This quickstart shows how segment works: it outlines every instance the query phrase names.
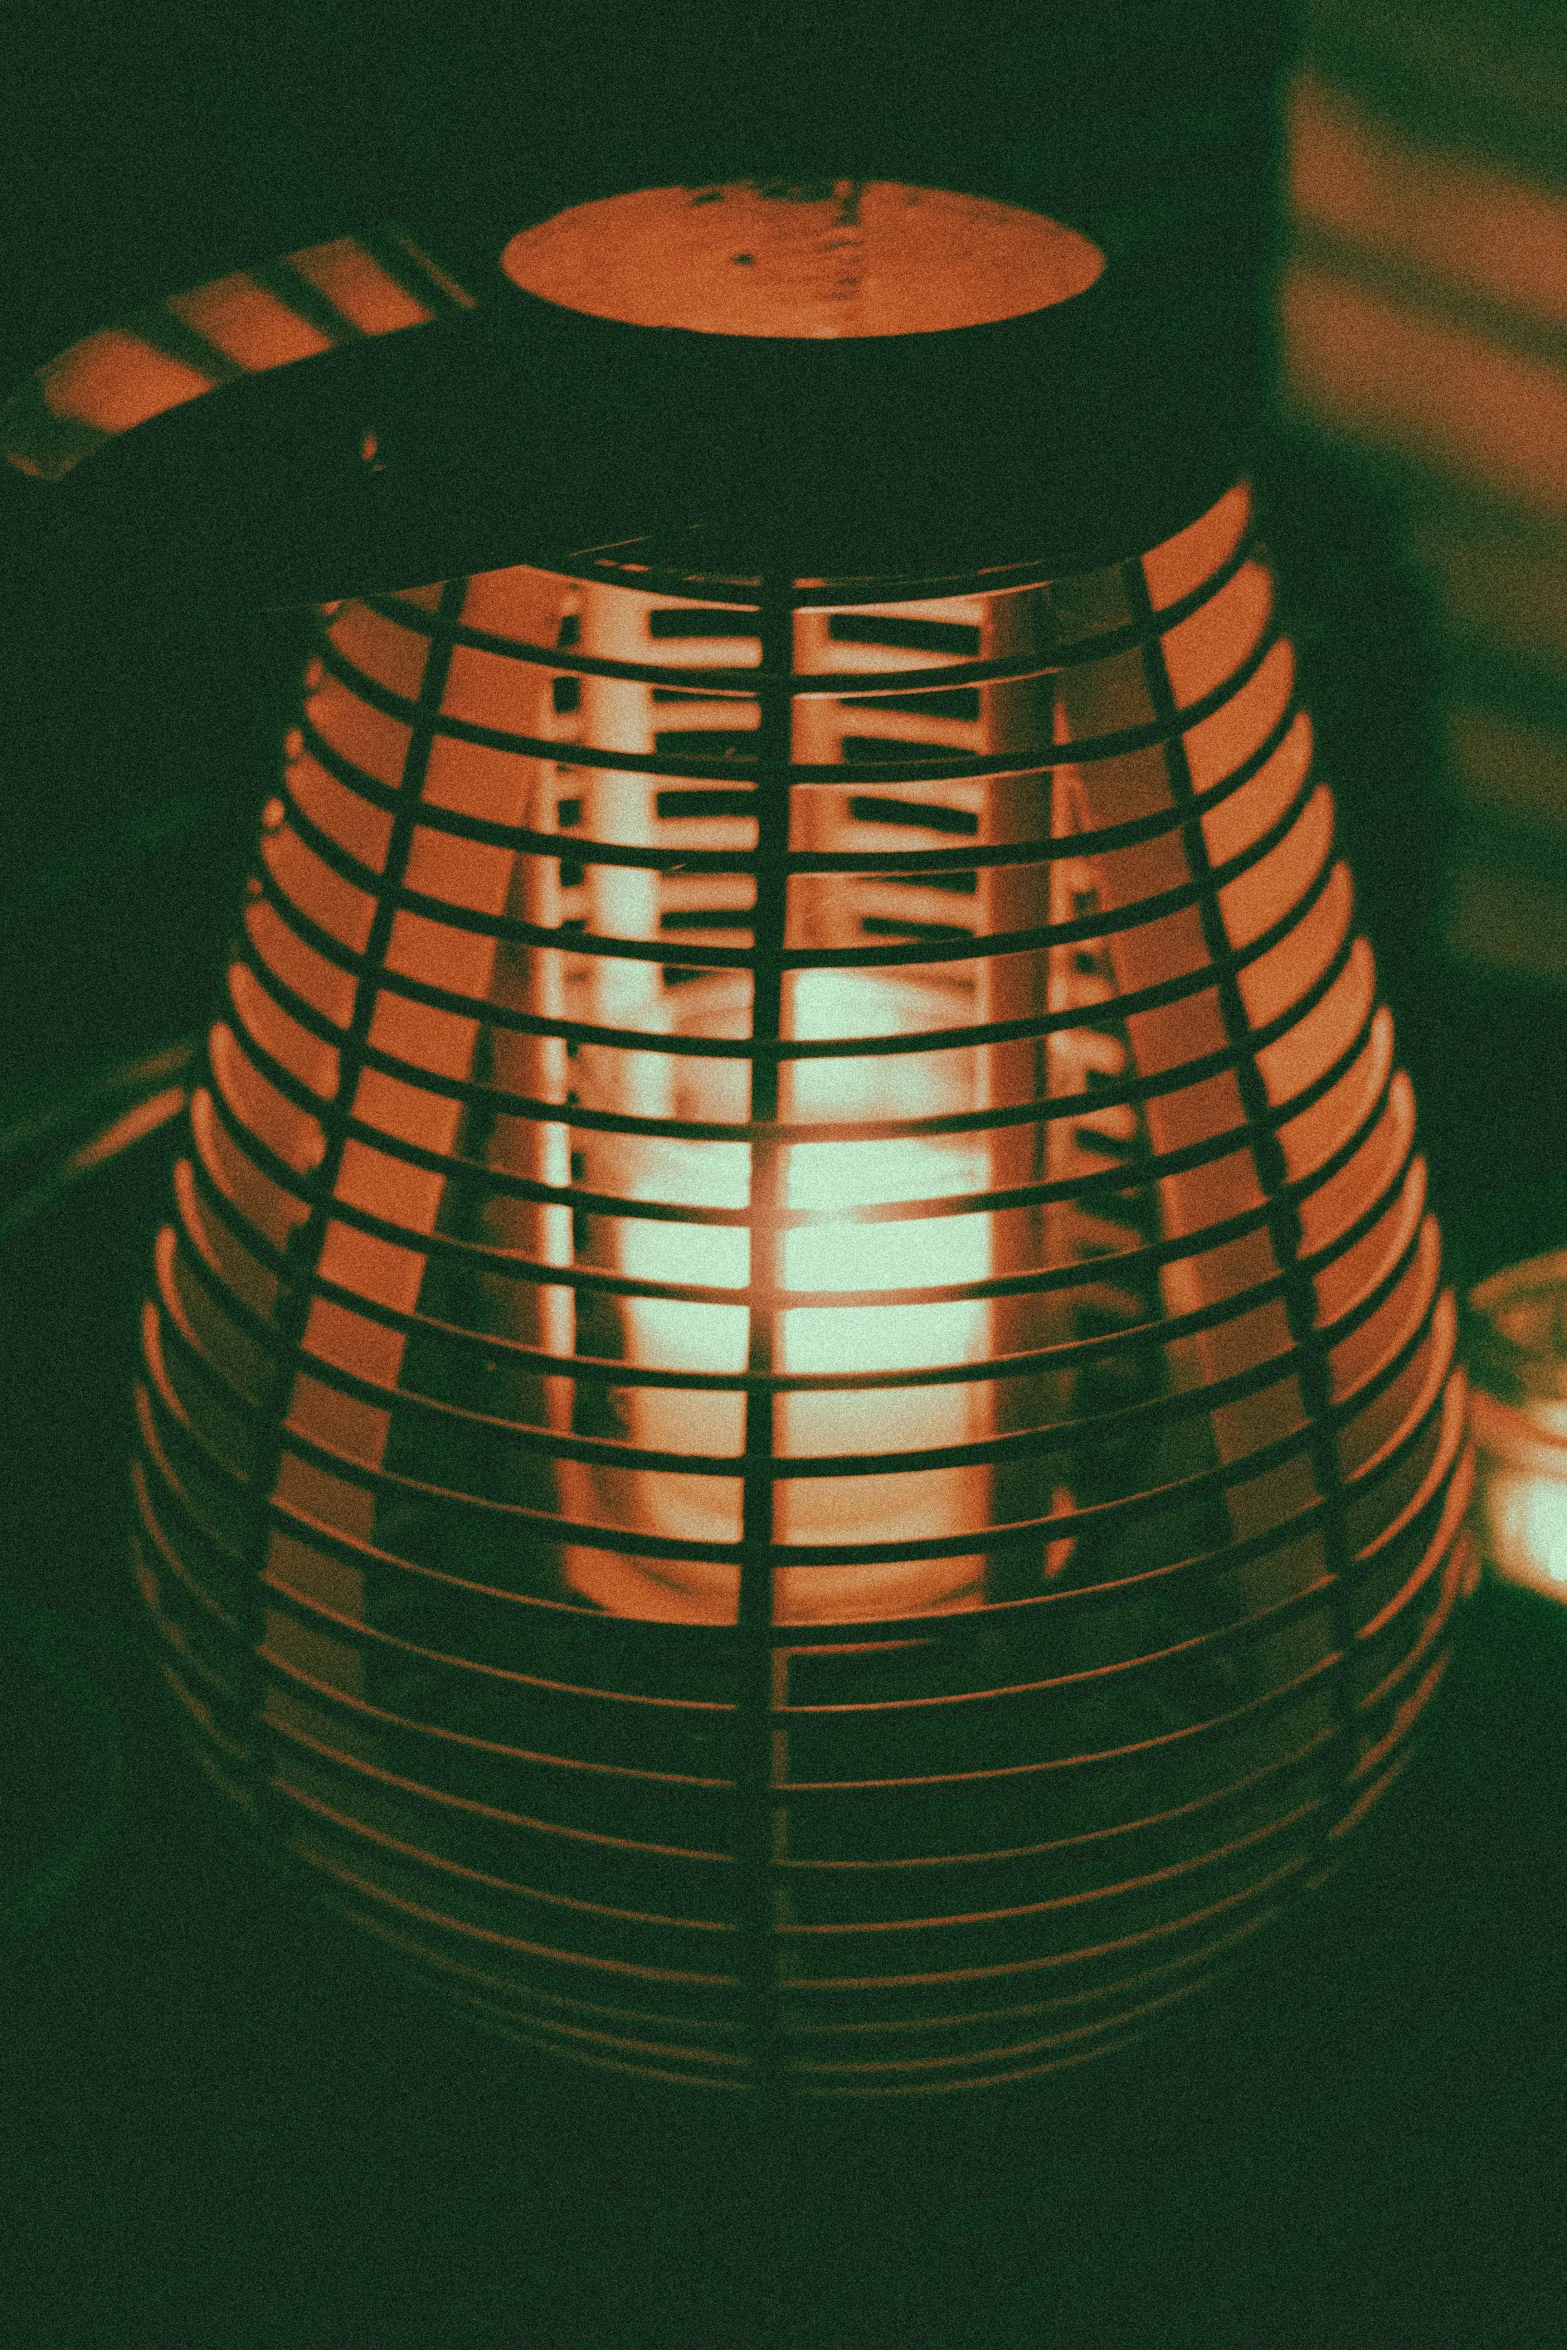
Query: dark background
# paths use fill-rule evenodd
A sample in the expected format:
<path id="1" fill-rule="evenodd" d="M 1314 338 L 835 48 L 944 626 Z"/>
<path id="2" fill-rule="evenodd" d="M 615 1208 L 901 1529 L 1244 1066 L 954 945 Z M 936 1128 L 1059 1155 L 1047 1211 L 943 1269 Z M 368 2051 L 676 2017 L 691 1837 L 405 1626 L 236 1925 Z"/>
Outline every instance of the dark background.
<path id="1" fill-rule="evenodd" d="M 12 1236 L 3 1263 L 0 1822 L 6 2023 L 0 2073 L 0 2288 L 27 2343 L 321 2344 L 827 2342 L 1558 2344 L 1567 2330 L 1561 2095 L 1567 2066 L 1567 1865 L 1560 1855 L 1567 1626 L 1544 1604 L 1486 1591 L 1434 1754 L 1360 1866 L 1271 1964 L 1135 2064 L 961 2115 L 907 2112 L 759 2146 L 731 2119 L 535 2066 L 443 2017 L 328 1927 L 216 1817 L 156 1706 L 121 1544 L 125 1401 L 141 1267 L 165 1178 L 151 1143 Z M 1269 423 L 1277 87 L 1295 27 L 1256 0 L 1152 5 L 504 7 L 494 0 L 81 12 L 24 0 L 9 11 L 0 162 L 0 387 L 140 301 L 391 215 L 461 274 L 528 220 L 617 184 L 851 168 L 973 187 L 1073 217 L 1117 254 L 1208 251 L 1244 292 L 1256 333 L 1234 356 L 1257 380 L 1256 471 L 1361 894 L 1415 1084 L 1457 1281 L 1567 1239 L 1563 999 L 1448 967 L 1437 947 L 1443 849 L 1426 614 L 1398 558 L 1377 481 Z M 200 1027 L 301 655 L 303 616 L 145 612 L 134 595 L 45 629 L 13 573 L 0 582 L 0 1181 L 26 1188 L 106 1069 Z M 0 529 L 34 485 L 2 483 Z"/>

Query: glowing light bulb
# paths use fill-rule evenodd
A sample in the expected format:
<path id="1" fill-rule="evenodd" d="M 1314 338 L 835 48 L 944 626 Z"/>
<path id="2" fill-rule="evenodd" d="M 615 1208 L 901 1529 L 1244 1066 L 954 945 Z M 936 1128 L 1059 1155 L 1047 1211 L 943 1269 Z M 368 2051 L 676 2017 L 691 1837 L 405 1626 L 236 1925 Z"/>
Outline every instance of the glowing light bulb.
<path id="1" fill-rule="evenodd" d="M 780 1397 L 778 1447 L 785 1456 L 934 1452 L 990 1432 L 984 1394 L 961 1371 L 986 1355 L 992 1315 L 983 1296 L 911 1300 L 903 1293 L 979 1286 L 992 1271 L 990 1218 L 981 1213 L 891 1218 L 876 1212 L 986 1194 L 990 1156 L 981 1142 L 852 1137 L 854 1123 L 887 1114 L 899 1091 L 876 1061 L 813 1062 L 792 1090 L 796 1116 L 840 1119 L 852 1138 L 788 1146 L 781 1194 L 787 1213 L 807 1218 L 780 1234 L 780 1293 L 817 1302 L 781 1305 L 781 1370 L 822 1382 Z M 979 1467 L 797 1481 L 781 1489 L 780 1540 L 885 1542 L 946 1535 L 983 1524 L 987 1477 Z M 776 1595 L 780 1621 L 939 1612 L 982 1603 L 983 1557 L 843 1570 L 781 1568 Z M 743 1370 L 748 1326 L 745 1306 L 637 1300 L 627 1306 L 632 1358 L 642 1364 L 721 1374 Z M 794 1033 L 804 1040 L 890 1032 L 913 992 L 860 973 L 802 972 L 794 993 Z M 636 1442 L 649 1449 L 739 1455 L 744 1439 L 742 1397 L 643 1388 L 629 1413 Z M 747 1232 L 715 1228 L 694 1252 L 689 1229 L 647 1222 L 628 1227 L 622 1263 L 630 1274 L 671 1283 L 690 1276 L 695 1257 L 706 1282 L 744 1295 L 751 1272 Z M 613 1589 L 633 1612 L 709 1621 L 734 1620 L 739 1573 L 662 1564 L 633 1591 L 622 1567 L 611 1585 L 587 1566 L 571 1578 L 592 1595 Z M 730 1145 L 667 1145 L 643 1179 L 666 1201 L 674 1182 L 687 1203 L 745 1213 L 750 1178 L 744 1148 Z M 650 1472 L 640 1498 L 661 1531 L 736 1541 L 742 1528 L 739 1493 L 714 1494 L 716 1479 Z M 920 1103 L 934 1110 L 973 1110 L 960 1070 L 947 1099 L 916 1075 Z M 955 1372 L 944 1384 L 876 1386 L 873 1373 Z"/>

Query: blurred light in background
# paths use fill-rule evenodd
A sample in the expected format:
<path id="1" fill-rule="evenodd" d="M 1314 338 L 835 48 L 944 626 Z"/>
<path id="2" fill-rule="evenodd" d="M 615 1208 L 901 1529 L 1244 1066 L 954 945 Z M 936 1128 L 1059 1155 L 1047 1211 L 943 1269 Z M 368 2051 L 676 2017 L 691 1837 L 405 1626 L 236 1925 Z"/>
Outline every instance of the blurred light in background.
<path id="1" fill-rule="evenodd" d="M 1500 1577 L 1567 1600 L 1567 1254 L 1565 1250 L 1508 1268 L 1479 1285 L 1470 1297 L 1471 1420 L 1477 1446 L 1476 1521 L 1484 1554 Z"/>
<path id="2" fill-rule="evenodd" d="M 1426 592 L 1436 641 L 1440 779 L 1453 807 L 1440 948 L 1451 962 L 1530 980 L 1567 984 L 1567 12 L 1521 0 L 1306 0 L 1302 62 L 1287 100 L 1291 237 L 1282 290 L 1285 420 L 1359 465 L 1398 516 L 1403 558 Z"/>

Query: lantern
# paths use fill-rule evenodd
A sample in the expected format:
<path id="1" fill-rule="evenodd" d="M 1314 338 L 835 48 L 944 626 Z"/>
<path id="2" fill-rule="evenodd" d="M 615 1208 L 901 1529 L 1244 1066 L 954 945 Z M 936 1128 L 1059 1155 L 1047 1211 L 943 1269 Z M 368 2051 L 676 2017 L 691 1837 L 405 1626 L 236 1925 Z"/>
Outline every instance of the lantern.
<path id="1" fill-rule="evenodd" d="M 888 183 L 641 191 L 572 209 L 506 248 L 507 318 L 535 338 L 519 403 L 604 460 L 559 491 L 507 474 L 447 576 L 328 601 L 211 1033 L 145 1318 L 135 1561 L 206 1771 L 364 1927 L 520 2041 L 671 2081 L 812 2098 L 959 2089 L 1051 2070 L 1123 2044 L 1246 1952 L 1400 1771 L 1466 1584 L 1461 1385 L 1407 1086 L 1353 908 L 1250 501 L 1191 359 L 1145 367 L 1150 317 L 1084 236 L 1009 206 Z M 557 517 L 608 479 L 641 481 L 658 525 L 595 543 Z M 396 428 L 363 438 L 365 468 L 398 460 Z"/>

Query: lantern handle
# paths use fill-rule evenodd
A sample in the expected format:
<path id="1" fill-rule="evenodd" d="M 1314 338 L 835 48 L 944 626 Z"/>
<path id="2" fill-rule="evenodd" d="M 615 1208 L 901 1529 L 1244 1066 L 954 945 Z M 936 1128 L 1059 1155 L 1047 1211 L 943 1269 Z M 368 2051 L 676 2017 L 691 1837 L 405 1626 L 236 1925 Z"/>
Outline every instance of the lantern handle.
<path id="1" fill-rule="evenodd" d="M 397 227 L 389 224 L 302 249 L 272 263 L 237 271 L 145 307 L 79 340 L 36 371 L 0 409 L 0 449 L 11 468 L 32 478 L 61 482 L 86 458 L 152 418 L 206 396 L 242 378 L 293 364 L 360 339 L 396 333 L 476 306 L 474 297 Z"/>

